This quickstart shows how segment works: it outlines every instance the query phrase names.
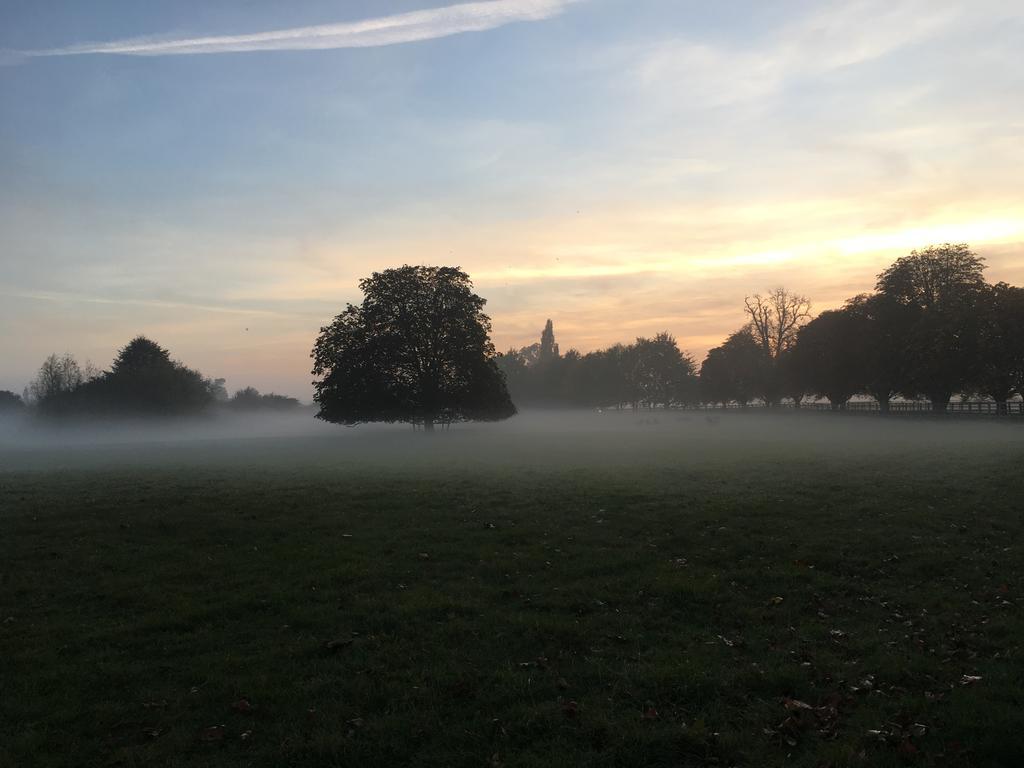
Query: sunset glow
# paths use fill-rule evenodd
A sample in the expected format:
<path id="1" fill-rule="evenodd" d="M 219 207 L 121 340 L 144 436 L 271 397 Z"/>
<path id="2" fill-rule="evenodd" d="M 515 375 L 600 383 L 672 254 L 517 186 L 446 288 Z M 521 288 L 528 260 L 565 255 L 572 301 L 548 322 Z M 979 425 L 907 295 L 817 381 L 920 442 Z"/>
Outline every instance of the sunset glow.
<path id="1" fill-rule="evenodd" d="M 67 350 L 102 367 L 131 336 L 144 332 L 208 375 L 309 399 L 309 350 L 318 329 L 358 296 L 357 281 L 374 271 L 404 263 L 460 265 L 487 299 L 497 348 L 530 344 L 551 317 L 560 347 L 587 350 L 667 329 L 697 358 L 743 323 L 743 296 L 782 284 L 811 298 L 816 312 L 872 289 L 877 273 L 908 250 L 942 242 L 968 242 L 987 259 L 989 281 L 1024 282 L 1024 53 L 1024 7 L 1005 2 L 788 2 L 721 7 L 700 2 L 503 1 L 444 6 L 427 2 L 311 4 L 272 10 L 227 3 L 213 9 L 185 4 L 129 13 L 130 3 L 108 5 L 103 13 L 72 3 L 57 15 L 27 4 L 5 14 L 0 72 L 0 169 L 0 325 L 0 387 L 20 391 L 44 356 Z"/>

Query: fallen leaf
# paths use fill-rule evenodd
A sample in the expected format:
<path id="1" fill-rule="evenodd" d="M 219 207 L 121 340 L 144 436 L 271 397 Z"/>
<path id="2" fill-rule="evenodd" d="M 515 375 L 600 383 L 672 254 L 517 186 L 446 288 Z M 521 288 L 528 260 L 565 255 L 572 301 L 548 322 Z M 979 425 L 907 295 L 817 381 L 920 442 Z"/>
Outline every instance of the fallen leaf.
<path id="1" fill-rule="evenodd" d="M 783 702 L 786 709 L 791 711 L 808 710 L 813 710 L 813 707 L 805 702 L 796 699 L 786 698 Z"/>
<path id="2" fill-rule="evenodd" d="M 253 708 L 250 702 L 246 699 L 242 698 L 232 704 L 232 709 L 240 713 L 249 713 L 253 711 Z"/>
<path id="3" fill-rule="evenodd" d="M 200 739 L 205 742 L 215 742 L 223 739 L 225 735 L 225 726 L 221 725 L 216 725 L 205 728 L 200 735 Z"/>

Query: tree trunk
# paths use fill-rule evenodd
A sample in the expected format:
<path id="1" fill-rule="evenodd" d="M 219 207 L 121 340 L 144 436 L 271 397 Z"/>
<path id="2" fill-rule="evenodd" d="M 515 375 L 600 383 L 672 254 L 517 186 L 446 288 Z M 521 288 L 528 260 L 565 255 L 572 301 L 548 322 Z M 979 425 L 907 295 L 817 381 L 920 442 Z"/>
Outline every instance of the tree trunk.
<path id="1" fill-rule="evenodd" d="M 879 406 L 879 410 L 880 414 L 884 415 L 888 415 L 890 412 L 890 397 L 883 398 L 885 399 L 876 398 Z"/>
<path id="2" fill-rule="evenodd" d="M 1008 406 L 1006 398 L 996 400 L 997 411 L 997 415 L 1004 416 L 1008 414 Z"/>
<path id="3" fill-rule="evenodd" d="M 426 432 L 434 432 L 434 422 L 432 417 L 425 417 L 423 426 Z"/>
<path id="4" fill-rule="evenodd" d="M 951 396 L 952 395 L 941 394 L 943 395 L 937 395 L 930 398 L 933 412 L 943 414 L 947 412 L 948 406 Z"/>

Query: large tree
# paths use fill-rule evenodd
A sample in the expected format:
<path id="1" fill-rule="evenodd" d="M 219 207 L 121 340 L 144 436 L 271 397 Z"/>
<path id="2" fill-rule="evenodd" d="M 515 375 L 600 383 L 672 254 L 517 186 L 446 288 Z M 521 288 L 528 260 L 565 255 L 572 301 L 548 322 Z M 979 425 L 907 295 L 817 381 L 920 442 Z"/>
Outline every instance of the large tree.
<path id="1" fill-rule="evenodd" d="M 729 336 L 721 346 L 711 349 L 700 369 L 700 385 L 701 397 L 705 402 L 726 404 L 734 401 L 744 407 L 761 394 L 766 368 L 771 362 L 749 328 L 745 326 Z"/>
<path id="2" fill-rule="evenodd" d="M 886 294 L 880 293 L 871 295 L 861 294 L 849 300 L 843 310 L 856 317 L 862 335 L 858 350 L 863 368 L 861 378 L 864 392 L 877 400 L 881 414 L 889 414 L 891 399 L 899 392 L 906 390 L 910 364 L 907 351 L 907 345 L 913 326 L 914 310 Z"/>
<path id="3" fill-rule="evenodd" d="M 780 359 L 795 344 L 798 331 L 810 318 L 810 301 L 804 296 L 790 292 L 780 286 L 766 295 L 756 294 L 745 299 L 745 310 L 750 319 L 749 329 L 752 337 L 762 350 L 765 364 L 761 366 L 758 393 L 769 407 L 777 404 L 785 388 L 784 374 L 781 370 Z"/>
<path id="4" fill-rule="evenodd" d="M 327 326 L 323 327 L 313 349 L 314 399 L 319 406 L 318 419 L 350 425 L 368 422 L 408 422 L 432 431 L 436 423 L 475 420 L 499 420 L 512 416 L 516 411 L 495 360 L 494 348 L 489 337 L 490 321 L 483 311 L 485 300 L 473 292 L 469 276 L 456 267 L 404 266 L 372 274 L 358 284 L 365 297 L 359 305 L 350 305 Z"/>
<path id="5" fill-rule="evenodd" d="M 864 337 L 864 322 L 862 317 L 846 309 L 824 311 L 799 331 L 796 344 L 792 349 L 794 364 L 800 372 L 800 378 L 811 392 L 828 399 L 833 410 L 845 409 L 847 403 L 853 395 L 864 389 L 863 375 L 865 370 Z"/>
<path id="6" fill-rule="evenodd" d="M 695 389 L 696 373 L 695 364 L 691 358 L 680 350 L 674 337 L 666 331 L 658 334 L 653 338 L 638 337 L 635 343 L 636 378 L 639 391 L 644 401 L 649 405 L 662 404 L 666 409 L 675 402 L 690 400 Z"/>
<path id="7" fill-rule="evenodd" d="M 986 291 L 982 302 L 981 349 L 979 366 L 973 388 L 995 400 L 999 414 L 1007 412 L 1007 400 L 1015 394 L 1024 393 L 1024 288 L 1010 286 L 1005 283 L 998 283 Z"/>
<path id="8" fill-rule="evenodd" d="M 965 391 L 977 378 L 979 371 L 982 308 L 987 287 L 983 275 L 984 261 L 963 244 L 947 244 L 921 249 L 899 259 L 878 277 L 877 290 L 908 310 L 912 318 L 904 342 L 908 363 L 904 394 L 911 396 L 923 394 L 932 402 L 933 411 L 944 412 L 953 394 Z"/>
<path id="9" fill-rule="evenodd" d="M 87 382 L 76 393 L 76 410 L 93 414 L 123 417 L 169 417 L 190 416 L 200 413 L 214 402 L 216 383 L 206 379 L 198 372 L 171 358 L 170 351 L 145 336 L 137 336 L 119 351 L 109 370 Z"/>
<path id="10" fill-rule="evenodd" d="M 25 400 L 37 407 L 43 414 L 56 415 L 67 410 L 69 406 L 69 401 L 73 394 L 94 375 L 88 366 L 84 369 L 69 352 L 62 355 L 51 354 L 42 364 L 36 376 L 25 389 Z"/>
<path id="11" fill-rule="evenodd" d="M 810 301 L 801 295 L 791 293 L 784 288 L 780 287 L 773 290 L 766 295 L 756 294 L 745 299 L 745 309 L 751 321 L 751 334 L 770 358 L 774 359 L 795 343 L 798 331 L 810 318 Z"/>

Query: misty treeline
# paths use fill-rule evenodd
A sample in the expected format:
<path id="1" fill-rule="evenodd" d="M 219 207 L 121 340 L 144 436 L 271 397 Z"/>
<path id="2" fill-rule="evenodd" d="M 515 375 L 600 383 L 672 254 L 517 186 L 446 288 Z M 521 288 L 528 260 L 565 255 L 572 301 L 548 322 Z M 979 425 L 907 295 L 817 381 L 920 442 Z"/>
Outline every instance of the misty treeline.
<path id="1" fill-rule="evenodd" d="M 884 413 L 894 398 L 928 401 L 936 412 L 945 411 L 953 395 L 990 397 L 1004 413 L 1007 401 L 1024 392 L 1024 289 L 1002 283 L 988 284 L 984 278 L 985 263 L 965 244 L 946 244 L 913 251 L 879 274 L 874 292 L 851 297 L 842 307 L 812 316 L 809 299 L 781 288 L 745 299 L 746 323 L 708 353 L 699 369 L 668 332 L 584 354 L 573 350 L 560 354 L 549 319 L 539 343 L 497 356 L 514 400 L 524 404 L 598 407 L 749 404 L 758 402 L 772 408 L 784 403 L 797 406 L 806 398 L 824 398 L 838 411 L 857 395 L 873 398 Z"/>
<path id="2" fill-rule="evenodd" d="M 838 410 L 858 395 L 873 398 L 884 413 L 894 398 L 930 401 L 934 410 L 945 411 L 953 395 L 986 397 L 1006 413 L 1008 400 L 1024 393 L 1024 289 L 984 280 L 985 263 L 965 244 L 945 244 L 911 252 L 878 275 L 874 291 L 850 298 L 841 308 L 812 315 L 809 299 L 781 288 L 744 299 L 745 323 L 709 352 L 699 368 L 668 331 L 584 354 L 574 350 L 560 351 L 550 319 L 536 344 L 496 355 L 490 340 L 490 322 L 467 274 L 454 267 L 405 266 L 376 273 L 359 283 L 365 297 L 322 328 L 313 348 L 315 401 L 320 419 L 349 425 L 373 421 L 405 421 L 431 429 L 435 423 L 505 419 L 517 412 L 514 404 L 601 407 L 670 407 L 682 405 L 799 405 L 806 398 L 825 398 Z M 49 356 L 22 397 L 0 391 L 0 411 L 28 408 L 45 417 L 122 417 L 195 415 L 220 408 L 241 411 L 294 409 L 298 400 L 245 388 L 229 398 L 222 379 L 211 379 L 173 359 L 167 350 L 141 335 L 121 349 L 108 370 L 99 371 L 67 354 Z"/>
<path id="3" fill-rule="evenodd" d="M 262 394 L 252 387 L 242 388 L 229 397 L 223 378 L 208 378 L 171 357 L 169 351 L 146 337 L 138 336 L 119 350 L 108 370 L 98 370 L 90 363 L 81 364 L 69 353 L 50 355 L 42 364 L 36 376 L 28 385 L 21 396 L 8 392 L 0 392 L 0 410 L 13 411 L 29 410 L 42 417 L 58 420 L 86 417 L 105 418 L 134 418 L 195 416 L 225 410 L 240 412 L 292 410 L 301 406 L 297 399 L 275 394 Z"/>
<path id="4" fill-rule="evenodd" d="M 651 338 L 638 338 L 631 344 L 616 344 L 608 348 L 584 354 L 572 349 L 561 355 L 555 342 L 552 321 L 548 320 L 539 343 L 498 355 L 498 365 L 505 375 L 513 401 L 525 405 L 554 405 L 604 407 L 625 405 L 635 407 L 643 405 L 669 407 L 679 404 L 693 404 L 700 401 L 699 383 L 693 358 L 681 351 L 674 337 L 666 331 Z"/>

